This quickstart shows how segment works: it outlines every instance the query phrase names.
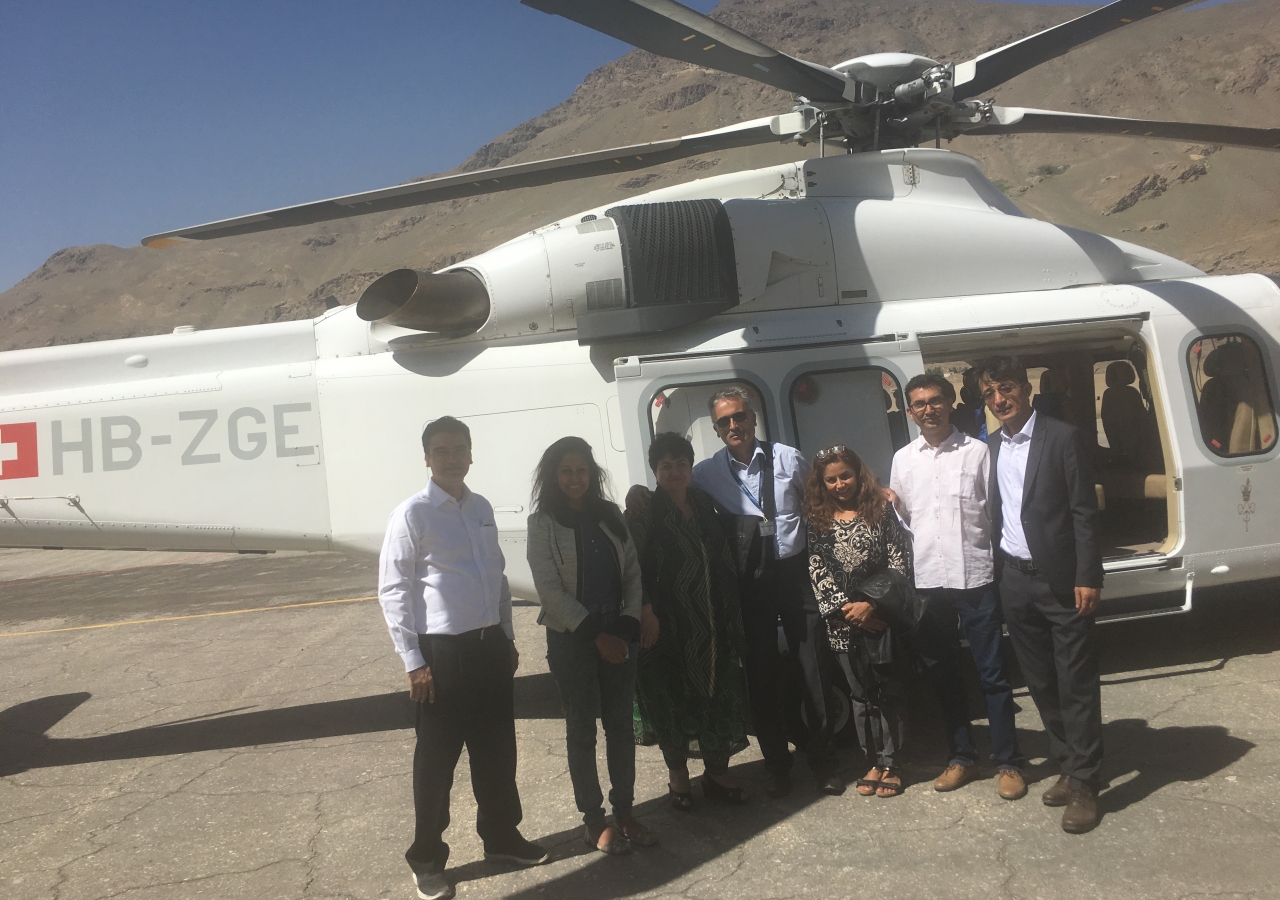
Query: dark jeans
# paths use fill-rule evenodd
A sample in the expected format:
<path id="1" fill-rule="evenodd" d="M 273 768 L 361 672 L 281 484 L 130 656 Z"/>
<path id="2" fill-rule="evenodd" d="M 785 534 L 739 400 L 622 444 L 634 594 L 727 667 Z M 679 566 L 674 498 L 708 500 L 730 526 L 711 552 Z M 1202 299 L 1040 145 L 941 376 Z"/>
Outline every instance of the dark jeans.
<path id="1" fill-rule="evenodd" d="M 922 589 L 918 592 L 927 600 L 925 613 L 916 636 L 917 654 L 934 687 L 940 703 L 949 746 L 950 762 L 970 766 L 976 764 L 978 756 L 973 739 L 961 669 L 962 651 L 957 621 L 969 644 L 985 700 L 992 750 L 992 759 L 999 768 L 1020 769 L 1026 762 L 1018 750 L 1012 687 L 1008 679 L 1002 656 L 1002 616 L 993 583 L 969 590 L 939 589 Z"/>
<path id="2" fill-rule="evenodd" d="M 1074 786 L 1098 790 L 1103 753 L 1099 675 L 1096 651 L 1092 640 L 1093 618 L 1079 616 L 1072 601 L 1058 600 L 1042 575 L 1028 575 L 1006 564 L 1000 580 L 1000 596 L 1013 647 L 1030 692 L 1048 733 L 1050 757 L 1059 762 L 1061 774 L 1069 776 Z"/>
<path id="3" fill-rule="evenodd" d="M 405 856 L 414 871 L 444 871 L 450 848 L 441 838 L 449 823 L 449 796 L 457 763 L 464 743 L 469 753 L 472 788 L 478 805 L 477 830 L 486 846 L 501 846 L 519 837 L 517 826 L 523 817 L 516 781 L 516 739 L 514 723 L 512 643 L 498 628 L 489 628 L 481 639 L 475 632 L 463 636 L 419 635 L 424 655 L 431 663 L 436 701 L 417 705 L 413 783 L 416 819 L 415 839 Z"/>
<path id="4" fill-rule="evenodd" d="M 566 718 L 566 744 L 569 770 L 577 807 L 588 826 L 597 827 L 606 821 L 596 762 L 596 718 L 600 718 L 605 733 L 606 757 L 610 781 L 609 799 L 615 818 L 630 816 L 634 799 L 635 751 L 632 716 L 638 650 L 638 643 L 630 643 L 628 660 L 618 665 L 602 660 L 594 643 L 581 636 L 547 629 L 547 661 L 560 695 Z"/>
<path id="5" fill-rule="evenodd" d="M 786 661 L 779 650 L 778 627 L 782 626 L 790 653 L 799 661 L 803 677 L 803 698 L 810 734 L 806 750 L 811 768 L 821 776 L 834 772 L 838 764 L 831 741 L 830 724 L 827 712 L 828 676 L 820 664 L 820 641 L 825 646 L 825 632 L 809 585 L 807 553 L 771 562 L 760 579 L 741 579 L 741 608 L 745 637 L 745 665 L 749 701 L 766 769 L 774 775 L 788 775 L 793 765 L 787 737 L 788 708 Z"/>

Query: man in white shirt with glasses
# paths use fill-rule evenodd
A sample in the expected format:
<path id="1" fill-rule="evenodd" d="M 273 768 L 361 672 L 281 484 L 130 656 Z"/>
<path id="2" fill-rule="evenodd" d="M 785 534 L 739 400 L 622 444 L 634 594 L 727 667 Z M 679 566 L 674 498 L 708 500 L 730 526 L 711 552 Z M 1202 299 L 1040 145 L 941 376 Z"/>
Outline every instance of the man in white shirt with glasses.
<path id="1" fill-rule="evenodd" d="M 926 611 L 917 634 L 917 651 L 939 698 L 949 747 L 949 764 L 933 785 L 937 791 L 955 790 L 980 775 L 961 669 L 960 627 L 968 641 L 985 699 L 999 796 L 1010 801 L 1025 796 L 1027 789 L 1021 769 L 1025 762 L 1017 747 L 1012 690 L 1002 657 L 1002 615 L 993 582 L 992 526 L 988 510 L 989 450 L 987 445 L 950 424 L 955 398 L 954 387 L 940 373 L 912 377 L 904 391 L 910 415 L 921 436 L 895 453 L 890 482 L 900 514 L 912 530 L 916 588 L 927 599 Z"/>

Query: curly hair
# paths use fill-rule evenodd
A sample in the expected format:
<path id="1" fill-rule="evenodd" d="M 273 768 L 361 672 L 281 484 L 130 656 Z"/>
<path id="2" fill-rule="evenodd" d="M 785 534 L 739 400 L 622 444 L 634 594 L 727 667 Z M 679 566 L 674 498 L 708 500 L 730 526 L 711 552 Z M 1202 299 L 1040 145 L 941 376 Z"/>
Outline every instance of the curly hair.
<path id="1" fill-rule="evenodd" d="M 857 482 L 855 509 L 870 524 L 876 524 L 885 512 L 886 502 L 883 491 L 875 475 L 860 457 L 842 444 L 817 454 L 805 488 L 805 514 L 811 527 L 820 534 L 831 530 L 837 505 L 827 490 L 824 480 L 825 469 L 833 463 L 844 462 L 853 472 Z"/>

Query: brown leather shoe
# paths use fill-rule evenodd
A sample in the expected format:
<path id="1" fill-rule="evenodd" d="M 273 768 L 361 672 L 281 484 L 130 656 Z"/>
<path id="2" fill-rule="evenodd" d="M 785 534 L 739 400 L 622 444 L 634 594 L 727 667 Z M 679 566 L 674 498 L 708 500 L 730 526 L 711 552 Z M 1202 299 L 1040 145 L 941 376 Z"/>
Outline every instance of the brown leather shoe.
<path id="1" fill-rule="evenodd" d="M 1043 804 L 1050 807 L 1059 807 L 1066 806 L 1068 802 L 1070 789 L 1068 776 L 1062 775 L 1054 785 L 1044 792 L 1042 799 Z"/>
<path id="2" fill-rule="evenodd" d="M 997 789 L 999 796 L 1003 799 L 1011 801 L 1020 799 L 1026 795 L 1027 787 L 1024 778 L 1019 771 L 1007 769 L 1001 769 L 997 776 Z"/>
<path id="3" fill-rule="evenodd" d="M 976 766 L 967 766 L 953 762 L 938 776 L 934 783 L 934 790 L 940 792 L 946 792 L 956 790 L 973 780 L 978 774 Z"/>
<path id="4" fill-rule="evenodd" d="M 1062 827 L 1065 832 L 1073 834 L 1081 834 L 1091 831 L 1099 822 L 1099 816 L 1096 792 L 1088 788 L 1070 787 L 1069 798 L 1062 819 Z"/>

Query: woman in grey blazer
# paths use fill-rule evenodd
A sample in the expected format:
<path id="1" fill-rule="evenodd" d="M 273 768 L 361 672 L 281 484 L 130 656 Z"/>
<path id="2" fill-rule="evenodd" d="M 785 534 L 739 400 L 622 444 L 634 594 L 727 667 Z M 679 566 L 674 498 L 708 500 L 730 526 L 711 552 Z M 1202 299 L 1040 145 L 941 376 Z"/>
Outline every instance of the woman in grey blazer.
<path id="1" fill-rule="evenodd" d="M 527 557 L 542 608 L 537 621 L 546 626 L 548 664 L 559 691 L 565 712 L 568 763 L 577 806 L 584 818 L 584 841 L 605 854 L 627 853 L 633 845 L 652 846 L 657 840 L 632 814 L 635 773 L 635 749 L 632 718 L 642 594 L 641 575 L 636 550 L 619 509 L 605 497 L 604 473 L 593 458 L 591 447 L 579 437 L 565 437 L 546 449 L 535 473 L 532 514 L 528 521 Z M 614 823 L 607 823 L 596 765 L 596 714 L 603 723 Z"/>

